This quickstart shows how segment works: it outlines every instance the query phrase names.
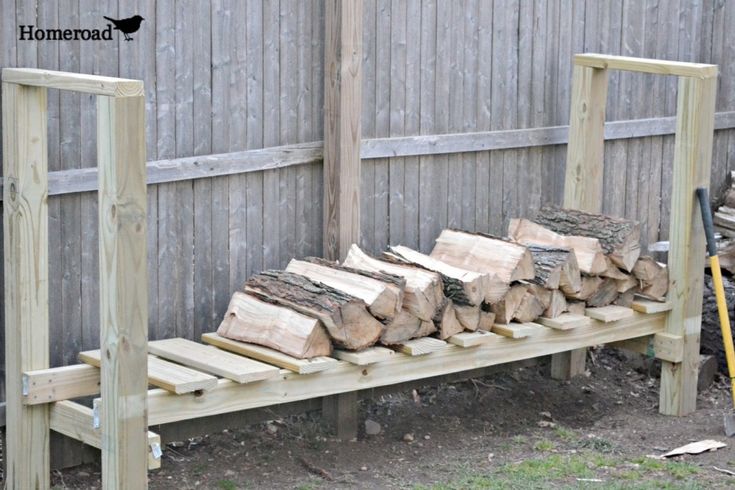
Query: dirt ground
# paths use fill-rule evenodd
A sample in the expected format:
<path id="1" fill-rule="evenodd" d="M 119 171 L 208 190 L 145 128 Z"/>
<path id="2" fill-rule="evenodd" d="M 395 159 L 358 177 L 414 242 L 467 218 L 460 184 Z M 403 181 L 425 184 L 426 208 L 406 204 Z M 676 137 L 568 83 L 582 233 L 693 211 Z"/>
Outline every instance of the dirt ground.
<path id="1" fill-rule="evenodd" d="M 150 473 L 151 489 L 236 489 L 409 488 L 416 489 L 523 488 L 684 488 L 688 489 L 735 488 L 735 478 L 714 468 L 735 470 L 735 440 L 727 440 L 722 431 L 722 416 L 730 401 L 726 383 L 721 379 L 699 396 L 697 413 L 679 419 L 658 415 L 658 383 L 655 366 L 635 370 L 614 350 L 591 351 L 588 374 L 566 383 L 548 378 L 548 363 L 464 382 L 421 389 L 361 402 L 360 417 L 380 424 L 380 434 L 366 436 L 364 424 L 358 441 L 340 442 L 332 439 L 321 430 L 319 413 L 272 421 L 243 430 L 227 431 L 166 446 L 161 469 Z M 100 468 L 94 464 L 53 473 L 54 488 L 99 488 Z M 728 443 L 728 447 L 710 453 L 667 460 L 652 458 L 678 446 L 701 439 L 714 439 Z"/>

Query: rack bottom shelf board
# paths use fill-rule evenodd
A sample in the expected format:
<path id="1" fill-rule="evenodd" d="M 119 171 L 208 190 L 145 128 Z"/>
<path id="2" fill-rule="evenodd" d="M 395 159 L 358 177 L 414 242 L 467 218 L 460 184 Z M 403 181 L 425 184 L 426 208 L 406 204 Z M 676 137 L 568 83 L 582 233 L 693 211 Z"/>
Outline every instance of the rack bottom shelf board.
<path id="1" fill-rule="evenodd" d="M 206 392 L 178 395 L 159 389 L 150 390 L 148 398 L 149 425 L 156 425 L 289 402 L 388 385 L 516 361 L 653 334 L 664 331 L 666 313 L 648 314 L 635 313 L 632 317 L 608 323 L 593 321 L 588 325 L 565 331 L 543 328 L 530 337 L 520 340 L 501 337 L 472 348 L 464 348 L 449 344 L 439 350 L 425 356 L 396 355 L 382 362 L 366 366 L 358 366 L 341 360 L 333 369 L 309 375 L 301 375 L 282 369 L 279 376 L 268 380 L 242 385 L 226 379 L 219 379 L 216 387 Z M 98 409 L 102 401 L 97 398 L 95 405 Z"/>

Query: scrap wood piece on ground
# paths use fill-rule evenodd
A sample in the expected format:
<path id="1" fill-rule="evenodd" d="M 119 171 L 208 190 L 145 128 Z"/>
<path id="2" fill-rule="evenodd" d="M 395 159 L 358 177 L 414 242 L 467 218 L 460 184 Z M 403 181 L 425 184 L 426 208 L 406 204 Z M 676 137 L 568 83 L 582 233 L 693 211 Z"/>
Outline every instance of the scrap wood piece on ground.
<path id="1" fill-rule="evenodd" d="M 664 458 L 669 458 L 686 454 L 696 455 L 702 453 L 716 450 L 727 446 L 727 444 L 713 440 L 702 440 L 696 442 L 690 443 L 672 450 L 661 456 Z"/>

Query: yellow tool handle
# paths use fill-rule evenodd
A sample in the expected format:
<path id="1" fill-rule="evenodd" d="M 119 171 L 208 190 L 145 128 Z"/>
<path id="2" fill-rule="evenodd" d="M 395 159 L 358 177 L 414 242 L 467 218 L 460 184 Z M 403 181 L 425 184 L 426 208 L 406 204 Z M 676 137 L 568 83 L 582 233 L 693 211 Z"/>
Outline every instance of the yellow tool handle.
<path id="1" fill-rule="evenodd" d="M 735 408 L 735 349 L 733 345 L 733 341 L 728 311 L 719 261 L 714 234 L 714 229 L 711 212 L 709 205 L 708 193 L 706 188 L 697 188 L 696 194 L 699 201 L 705 233 L 710 264 L 715 292 L 722 337 L 724 346 L 729 375 L 731 382 L 731 393 L 733 401 L 733 405 Z"/>
<path id="2" fill-rule="evenodd" d="M 718 255 L 714 255 L 709 257 L 714 286 L 720 324 L 728 370 L 732 388 L 731 393 L 733 400 L 733 405 L 735 408 L 735 350 L 733 342 L 728 309 L 726 301 Z"/>

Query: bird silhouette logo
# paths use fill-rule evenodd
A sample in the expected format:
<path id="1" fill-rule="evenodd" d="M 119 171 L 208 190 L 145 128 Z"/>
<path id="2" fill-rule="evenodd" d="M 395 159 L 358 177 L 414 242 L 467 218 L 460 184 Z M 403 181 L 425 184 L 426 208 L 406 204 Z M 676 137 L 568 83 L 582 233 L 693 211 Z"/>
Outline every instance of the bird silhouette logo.
<path id="1" fill-rule="evenodd" d="M 129 35 L 138 31 L 142 23 L 145 19 L 139 15 L 134 16 L 129 18 L 123 19 L 114 19 L 106 16 L 102 16 L 109 21 L 116 27 L 114 29 L 122 32 L 126 41 L 131 41 L 134 39 Z"/>

